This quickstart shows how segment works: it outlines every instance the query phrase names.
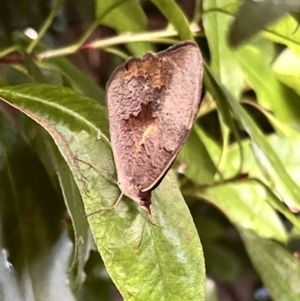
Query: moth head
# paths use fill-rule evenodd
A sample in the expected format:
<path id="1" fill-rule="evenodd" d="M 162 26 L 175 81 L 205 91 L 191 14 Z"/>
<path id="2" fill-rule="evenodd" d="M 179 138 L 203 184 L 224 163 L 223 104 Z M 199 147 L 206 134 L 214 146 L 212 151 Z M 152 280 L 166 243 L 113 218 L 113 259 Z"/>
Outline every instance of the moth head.
<path id="1" fill-rule="evenodd" d="M 146 211 L 147 213 L 151 214 L 150 205 L 151 207 L 151 191 L 146 191 L 144 192 L 140 191 L 139 194 L 139 202 L 138 202 L 140 207 Z"/>
<path id="2" fill-rule="evenodd" d="M 139 204 L 139 206 L 143 209 L 148 213 L 151 214 L 150 205 L 151 207 L 151 190 L 143 192 L 138 185 L 134 185 L 133 183 L 125 183 L 127 184 L 126 186 L 124 182 L 118 180 L 118 183 L 119 187 L 124 194 Z"/>

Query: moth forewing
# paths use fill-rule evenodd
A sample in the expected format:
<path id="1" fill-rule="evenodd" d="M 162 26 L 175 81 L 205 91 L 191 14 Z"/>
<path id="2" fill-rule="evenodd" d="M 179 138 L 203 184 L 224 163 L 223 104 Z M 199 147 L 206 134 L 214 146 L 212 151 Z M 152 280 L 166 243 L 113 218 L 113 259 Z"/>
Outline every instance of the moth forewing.
<path id="1" fill-rule="evenodd" d="M 199 108 L 203 74 L 202 57 L 197 45 L 192 42 L 181 42 L 157 54 L 149 53 L 140 58 L 132 58 L 115 70 L 107 85 L 107 102 L 110 126 L 111 141 L 118 177 L 119 186 L 123 193 L 137 202 L 150 213 L 151 191 L 159 182 L 167 172 L 189 134 L 196 117 Z"/>

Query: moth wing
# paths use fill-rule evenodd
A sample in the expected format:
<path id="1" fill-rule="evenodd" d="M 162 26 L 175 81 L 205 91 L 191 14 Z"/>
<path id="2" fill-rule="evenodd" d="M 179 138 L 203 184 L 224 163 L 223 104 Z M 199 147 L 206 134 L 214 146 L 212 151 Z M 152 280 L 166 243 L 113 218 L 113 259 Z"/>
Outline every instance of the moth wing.
<path id="1" fill-rule="evenodd" d="M 170 167 L 188 137 L 193 125 L 199 109 L 201 98 L 203 71 L 203 63 L 201 54 L 197 45 L 191 42 L 184 42 L 176 45 L 158 54 L 166 63 L 164 66 L 173 70 L 169 75 L 170 79 L 166 91 L 165 99 L 163 109 L 158 112 L 158 118 L 159 123 L 157 135 L 159 137 L 158 144 L 153 152 L 147 151 L 152 154 L 151 165 L 154 171 L 150 178 L 154 180 L 143 187 L 143 191 L 151 189 L 160 179 Z M 151 141 L 147 141 L 150 149 Z M 161 168 L 155 168 L 156 166 Z"/>
<path id="2" fill-rule="evenodd" d="M 107 85 L 107 102 L 110 124 L 111 141 L 119 180 L 123 182 L 123 188 L 127 185 L 134 185 L 138 190 L 145 191 L 150 190 L 161 178 L 169 168 L 189 134 L 198 111 L 200 103 L 203 70 L 201 54 L 196 44 L 192 42 L 183 42 L 171 47 L 157 54 L 148 53 L 140 59 L 133 58 L 116 70 Z"/>

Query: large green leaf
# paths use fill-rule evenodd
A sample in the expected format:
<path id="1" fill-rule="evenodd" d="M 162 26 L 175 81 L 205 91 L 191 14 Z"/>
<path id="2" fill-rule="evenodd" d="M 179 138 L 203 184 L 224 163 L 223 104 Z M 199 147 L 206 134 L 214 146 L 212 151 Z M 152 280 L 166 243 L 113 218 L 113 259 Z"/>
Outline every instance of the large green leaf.
<path id="1" fill-rule="evenodd" d="M 12 300 L 16 301 L 29 300 L 60 300 L 73 301 L 73 296 L 69 287 L 65 285 L 72 251 L 72 244 L 68 235 L 66 227 L 62 227 L 64 219 L 64 208 L 55 192 L 43 167 L 35 154 L 17 130 L 15 126 L 0 114 L 0 181 L 1 185 L 0 194 L 0 204 L 1 226 L 0 243 L 1 249 L 0 280 L 1 284 L 0 299 L 6 301 Z"/>
<path id="2" fill-rule="evenodd" d="M 75 295 L 81 287 L 85 278 L 83 272 L 87 259 L 89 253 L 92 245 L 91 242 L 90 228 L 86 219 L 82 218 L 85 214 L 83 203 L 76 184 L 68 166 L 58 150 L 51 136 L 41 127 L 31 119 L 24 116 L 22 116 L 20 126 L 22 129 L 23 134 L 34 148 L 34 152 L 38 155 L 39 159 L 43 164 L 51 181 L 52 185 L 55 189 L 57 194 L 64 197 L 68 212 L 71 218 L 73 229 L 72 237 L 74 241 L 74 245 L 73 258 L 71 263 L 71 267 L 68 274 L 69 278 L 69 286 Z"/>
<path id="3" fill-rule="evenodd" d="M 73 177 L 65 161 L 62 157 L 53 141 L 49 135 L 45 133 L 42 134 L 40 128 L 39 135 L 43 138 L 44 144 L 51 157 L 53 166 L 54 166 L 60 185 L 67 207 L 70 216 L 73 224 L 74 234 L 74 247 L 73 258 L 71 266 L 71 270 L 69 273 L 71 277 L 70 286 L 73 290 L 74 294 L 77 293 L 81 286 L 84 278 L 83 272 L 85 265 L 89 250 L 89 236 L 90 231 L 88 225 L 87 220 L 83 217 L 85 213 L 83 204 L 77 187 Z"/>
<path id="4" fill-rule="evenodd" d="M 244 230 L 241 231 L 246 247 L 248 253 L 252 262 L 273 299 L 277 301 L 298 301 L 300 298 L 300 261 L 290 253 L 281 245 L 273 241 L 264 239 L 248 231 Z"/>
<path id="5" fill-rule="evenodd" d="M 99 251 L 110 275 L 122 294 L 125 300 L 204 300 L 204 282 L 205 276 L 203 256 L 199 238 L 188 209 L 173 178 L 168 175 L 153 194 L 152 218 L 157 225 L 153 225 L 145 215 L 144 211 L 138 208 L 134 202 L 124 197 L 117 209 L 100 212 L 89 217 L 89 223 Z M 95 101 L 76 93 L 68 89 L 54 86 L 33 84 L 3 88 L 0 89 L 1 99 L 18 109 L 37 122 L 47 130 L 54 140 L 72 172 L 84 202 L 87 213 L 112 205 L 120 193 L 117 187 L 112 183 L 113 167 L 112 153 L 108 139 L 108 124 L 105 109 Z"/>

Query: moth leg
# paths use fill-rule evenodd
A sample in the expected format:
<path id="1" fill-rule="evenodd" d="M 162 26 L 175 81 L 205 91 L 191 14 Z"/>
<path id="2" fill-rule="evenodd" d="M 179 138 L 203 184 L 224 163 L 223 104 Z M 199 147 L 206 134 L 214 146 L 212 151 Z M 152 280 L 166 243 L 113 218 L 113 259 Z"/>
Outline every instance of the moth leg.
<path id="1" fill-rule="evenodd" d="M 109 179 L 109 181 L 110 181 L 115 184 L 118 185 L 118 184 L 117 180 L 115 180 L 113 175 L 105 168 L 104 168 L 97 166 L 94 165 L 86 161 L 82 160 L 77 157 L 74 157 L 74 161 L 75 160 L 82 163 L 87 165 L 93 169 L 97 172 L 100 173 L 100 170 L 105 171 L 105 172 L 107 175 Z"/>
<path id="2" fill-rule="evenodd" d="M 149 213 L 147 213 L 147 218 L 149 221 L 153 226 L 157 226 L 157 225 L 152 217 L 153 216 Z"/>
<path id="3" fill-rule="evenodd" d="M 146 222 L 146 218 L 145 221 L 143 225 L 141 236 L 137 247 L 134 252 L 137 253 L 139 252 L 141 244 L 142 244 L 142 241 L 145 228 Z"/>
<path id="4" fill-rule="evenodd" d="M 115 210 L 118 205 L 122 199 L 123 195 L 123 194 L 122 192 L 113 206 L 101 208 L 97 210 L 86 215 L 84 216 L 87 217 L 91 216 L 97 213 L 102 211 Z"/>
<path id="5" fill-rule="evenodd" d="M 87 178 L 81 171 L 79 167 L 79 165 L 77 161 L 73 159 L 75 158 L 72 156 L 73 161 L 74 165 L 74 168 L 75 166 L 77 170 L 79 175 L 81 176 L 79 177 L 81 178 L 77 179 L 83 183 L 83 188 L 86 194 L 87 193 L 88 195 L 89 191 L 89 190 L 87 186 L 88 179 Z"/>

